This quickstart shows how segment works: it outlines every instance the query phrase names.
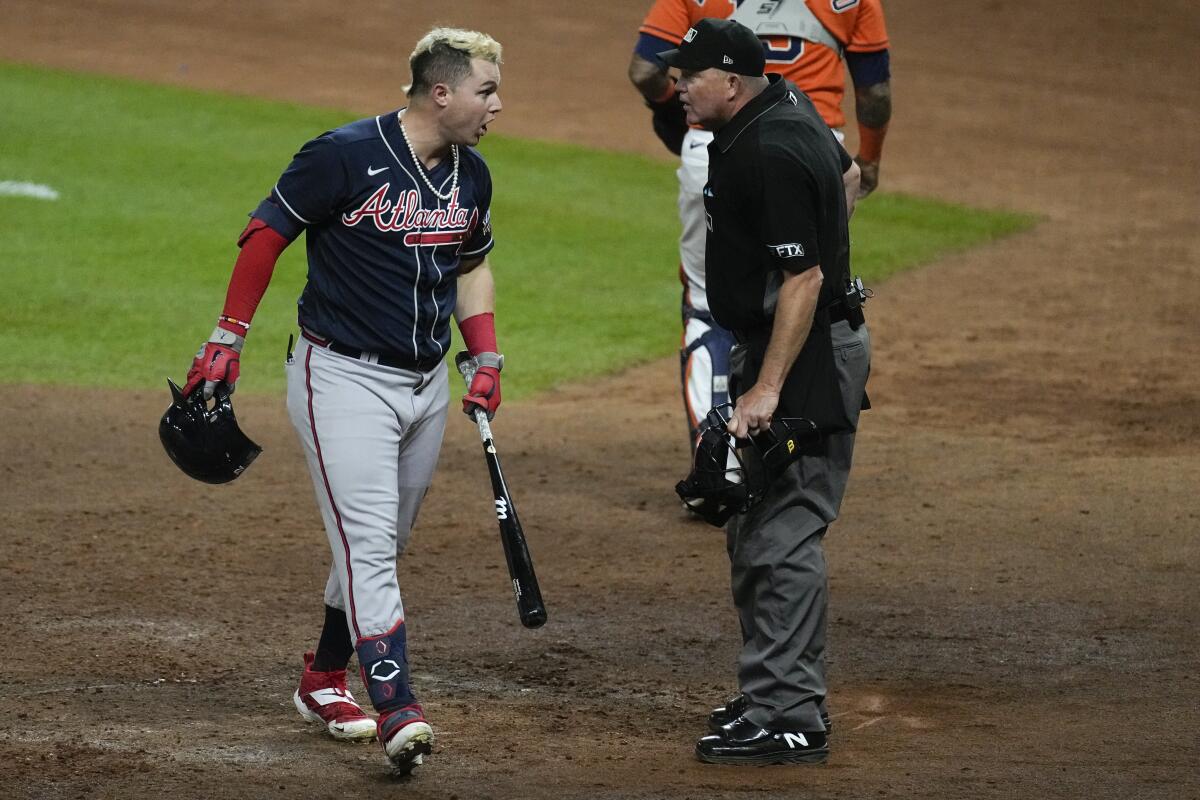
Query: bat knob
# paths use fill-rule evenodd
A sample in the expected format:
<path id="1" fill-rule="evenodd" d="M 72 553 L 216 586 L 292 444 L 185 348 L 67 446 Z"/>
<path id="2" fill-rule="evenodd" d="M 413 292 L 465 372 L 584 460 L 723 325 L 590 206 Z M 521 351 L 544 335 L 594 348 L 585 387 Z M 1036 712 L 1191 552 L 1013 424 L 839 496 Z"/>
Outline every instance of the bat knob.
<path id="1" fill-rule="evenodd" d="M 545 609 L 535 609 L 522 615 L 522 624 L 527 628 L 533 629 L 543 626 L 547 620 L 547 614 Z"/>

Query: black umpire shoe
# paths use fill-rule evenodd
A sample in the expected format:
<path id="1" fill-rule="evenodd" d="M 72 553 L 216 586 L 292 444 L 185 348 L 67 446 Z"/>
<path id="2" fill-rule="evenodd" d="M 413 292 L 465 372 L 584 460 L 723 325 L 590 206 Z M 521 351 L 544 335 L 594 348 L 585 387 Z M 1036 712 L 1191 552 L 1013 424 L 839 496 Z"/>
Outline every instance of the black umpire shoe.
<path id="1" fill-rule="evenodd" d="M 741 716 L 721 728 L 719 732 L 702 737 L 697 743 L 695 750 L 696 756 L 702 762 L 720 764 L 760 765 L 781 764 L 817 764 L 826 762 L 829 752 L 827 734 L 823 732 L 795 732 L 766 730 Z"/>
<path id="2" fill-rule="evenodd" d="M 709 732 L 718 733 L 722 726 L 726 725 L 746 712 L 748 705 L 748 699 L 746 695 L 740 694 L 730 699 L 726 704 L 711 711 L 707 721 Z M 827 736 L 832 734 L 832 724 L 829 714 L 825 711 L 821 711 L 821 718 Z"/>

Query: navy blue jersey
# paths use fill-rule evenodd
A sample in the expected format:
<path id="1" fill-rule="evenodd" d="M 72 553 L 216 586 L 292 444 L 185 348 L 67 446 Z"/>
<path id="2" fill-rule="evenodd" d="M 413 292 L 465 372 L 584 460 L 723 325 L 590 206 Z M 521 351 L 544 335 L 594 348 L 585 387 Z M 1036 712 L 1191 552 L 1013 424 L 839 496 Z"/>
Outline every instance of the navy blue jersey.
<path id="1" fill-rule="evenodd" d="M 396 112 L 356 121 L 306 142 L 270 193 L 251 214 L 291 241 L 307 230 L 308 281 L 298 302 L 299 325 L 321 336 L 361 350 L 394 353 L 419 359 L 443 357 L 450 345 L 449 321 L 456 302 L 456 281 L 460 259 L 477 260 L 493 248 L 489 209 L 492 191 L 490 172 L 479 153 L 460 145 L 458 187 L 449 200 L 440 200 L 428 188 L 401 132 Z M 441 194 L 448 193 L 452 184 L 453 158 L 449 154 L 428 176 Z"/>

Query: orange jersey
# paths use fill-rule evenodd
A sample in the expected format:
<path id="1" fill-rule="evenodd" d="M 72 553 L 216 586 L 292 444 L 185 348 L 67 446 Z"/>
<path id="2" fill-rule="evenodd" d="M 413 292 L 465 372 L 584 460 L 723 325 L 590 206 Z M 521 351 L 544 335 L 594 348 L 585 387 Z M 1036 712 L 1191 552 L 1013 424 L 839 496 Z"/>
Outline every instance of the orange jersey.
<path id="1" fill-rule="evenodd" d="M 810 97 L 820 114 L 831 127 L 840 128 L 846 123 L 841 107 L 845 82 L 841 60 L 836 52 L 824 45 L 790 37 L 766 37 L 766 72 L 777 72 L 793 82 Z M 877 52 L 890 47 L 880 0 L 805 0 L 807 6 L 827 29 L 852 52 Z M 638 31 L 645 34 L 678 44 L 691 26 L 701 19 L 710 17 L 729 18 L 737 8 L 738 0 L 656 0 Z"/>

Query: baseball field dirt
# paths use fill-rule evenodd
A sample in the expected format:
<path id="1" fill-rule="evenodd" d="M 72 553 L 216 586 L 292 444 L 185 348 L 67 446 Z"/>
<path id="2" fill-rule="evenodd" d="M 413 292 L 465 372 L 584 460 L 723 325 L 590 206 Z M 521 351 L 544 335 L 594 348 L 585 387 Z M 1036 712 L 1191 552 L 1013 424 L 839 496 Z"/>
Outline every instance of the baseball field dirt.
<path id="1" fill-rule="evenodd" d="M 551 613 L 550 624 L 534 633 L 518 626 L 489 507 L 486 471 L 470 423 L 452 416 L 440 469 L 402 568 L 415 685 L 439 737 L 435 754 L 411 781 L 390 781 L 378 746 L 340 745 L 303 723 L 290 704 L 302 654 L 317 633 L 329 553 L 282 397 L 244 394 L 238 416 L 267 451 L 242 480 L 220 489 L 189 482 L 165 460 L 154 431 L 167 394 L 0 385 L 4 529 L 0 565 L 0 795 L 7 798 L 735 798 L 1200 798 L 1200 603 L 1200 393 L 1194 301 L 1200 278 L 1200 105 L 1196 67 L 1200 12 L 1190 0 L 1138 4 L 1101 0 L 1032 4 L 908 0 L 888 4 L 896 111 L 883 162 L 882 189 L 1041 215 L 1034 230 L 888 280 L 867 307 L 875 348 L 871 395 L 843 517 L 830 533 L 833 754 L 827 767 L 728 768 L 699 765 L 690 754 L 708 708 L 731 692 L 737 634 L 721 534 L 681 516 L 671 488 L 687 468 L 673 357 L 503 407 L 495 428 Z M 469 1 L 411 13 L 405 3 L 292 1 L 6 0 L 0 26 L 4 59 L 372 112 L 399 106 L 408 48 L 435 21 L 486 29 L 506 45 L 499 132 L 659 155 L 647 114 L 623 74 L 647 0 L 591 5 Z M 94 108 L 66 109 L 85 127 Z"/>

